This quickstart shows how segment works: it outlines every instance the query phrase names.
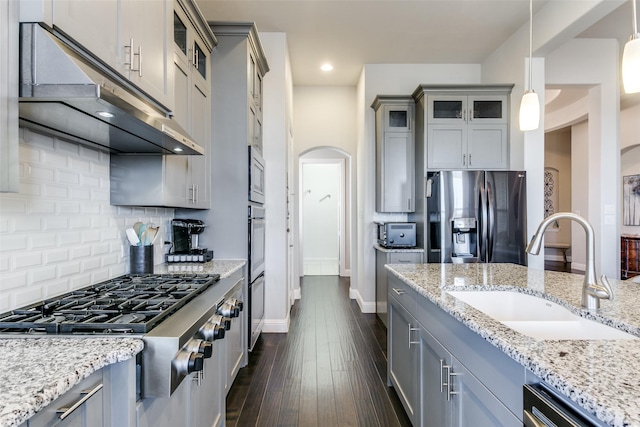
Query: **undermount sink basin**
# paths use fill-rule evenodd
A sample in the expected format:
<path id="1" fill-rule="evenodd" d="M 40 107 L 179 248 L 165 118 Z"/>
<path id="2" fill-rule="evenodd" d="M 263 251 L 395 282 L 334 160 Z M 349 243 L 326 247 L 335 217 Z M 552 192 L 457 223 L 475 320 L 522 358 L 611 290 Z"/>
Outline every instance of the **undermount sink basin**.
<path id="1" fill-rule="evenodd" d="M 513 291 L 451 291 L 447 293 L 482 312 L 512 329 L 525 335 L 539 339 L 574 340 L 596 340 L 637 339 L 638 337 L 609 326 L 583 318 L 573 313 L 564 307 L 542 298 Z"/>

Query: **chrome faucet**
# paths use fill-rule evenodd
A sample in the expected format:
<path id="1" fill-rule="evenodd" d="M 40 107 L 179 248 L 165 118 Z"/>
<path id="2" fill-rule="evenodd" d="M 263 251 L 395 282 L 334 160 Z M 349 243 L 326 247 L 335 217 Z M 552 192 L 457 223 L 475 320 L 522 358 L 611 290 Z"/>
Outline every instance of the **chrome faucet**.
<path id="1" fill-rule="evenodd" d="M 600 299 L 606 299 L 613 300 L 613 293 L 608 280 L 603 274 L 601 278 L 602 285 L 597 282 L 595 268 L 595 235 L 592 225 L 584 218 L 576 214 L 569 212 L 561 212 L 550 215 L 539 226 L 535 234 L 526 249 L 526 252 L 535 255 L 539 254 L 544 233 L 548 225 L 559 219 L 569 219 L 574 221 L 581 225 L 585 231 L 586 237 L 586 258 L 585 273 L 582 292 L 582 306 L 590 310 L 597 310 L 600 306 Z"/>

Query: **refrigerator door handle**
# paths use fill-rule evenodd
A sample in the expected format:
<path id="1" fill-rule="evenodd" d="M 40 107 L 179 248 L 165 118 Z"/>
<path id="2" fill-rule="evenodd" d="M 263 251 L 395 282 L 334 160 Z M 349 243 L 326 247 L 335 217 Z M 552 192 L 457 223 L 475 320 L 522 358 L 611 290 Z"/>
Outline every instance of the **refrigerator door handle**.
<path id="1" fill-rule="evenodd" d="M 493 262 L 493 254 L 495 235 L 495 193 L 494 189 L 493 182 L 487 179 L 487 208 L 488 212 L 487 237 L 487 262 Z"/>
<path id="2" fill-rule="evenodd" d="M 486 189 L 483 183 L 480 187 L 479 198 L 479 213 L 478 217 L 480 218 L 479 230 L 480 234 L 478 237 L 479 260 L 483 262 L 487 262 L 487 240 L 486 242 L 487 234 L 487 212 Z"/>

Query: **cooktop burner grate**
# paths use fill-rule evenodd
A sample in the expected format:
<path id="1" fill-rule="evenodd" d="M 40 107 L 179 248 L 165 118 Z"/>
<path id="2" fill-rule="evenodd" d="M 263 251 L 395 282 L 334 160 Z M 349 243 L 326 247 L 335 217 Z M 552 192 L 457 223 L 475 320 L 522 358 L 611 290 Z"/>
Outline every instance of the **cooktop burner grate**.
<path id="1" fill-rule="evenodd" d="M 163 274 L 161 275 L 126 275 L 70 292 L 66 294 L 5 313 L 0 315 L 0 332 L 38 333 L 42 334 L 105 333 L 146 333 L 214 283 L 220 279 L 218 274 Z"/>

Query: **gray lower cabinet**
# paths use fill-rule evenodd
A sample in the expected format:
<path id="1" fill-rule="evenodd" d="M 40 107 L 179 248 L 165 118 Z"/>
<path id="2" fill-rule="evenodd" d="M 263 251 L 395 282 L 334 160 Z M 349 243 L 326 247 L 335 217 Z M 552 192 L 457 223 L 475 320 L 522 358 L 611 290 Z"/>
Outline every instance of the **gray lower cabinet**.
<path id="1" fill-rule="evenodd" d="M 224 340 L 218 340 L 213 342 L 213 353 L 211 358 L 205 360 L 203 372 L 199 373 L 193 374 L 190 383 L 189 401 L 190 403 L 190 427 L 218 427 L 223 425 L 225 416 L 223 400 L 224 398 L 222 381 L 224 368 L 223 359 L 226 348 L 225 349 Z"/>
<path id="2" fill-rule="evenodd" d="M 21 425 L 21 427 L 44 427 L 48 426 L 65 427 L 125 427 L 134 425 L 135 381 L 135 358 L 129 360 L 110 365 L 95 372 L 62 395 Z"/>
<path id="3" fill-rule="evenodd" d="M 385 268 L 385 264 L 404 263 L 415 264 L 423 262 L 423 252 L 407 251 L 393 251 L 387 250 L 375 245 L 376 253 L 376 314 L 386 326 L 388 326 L 387 299 L 388 286 L 387 285 L 387 272 Z"/>
<path id="4" fill-rule="evenodd" d="M 389 274 L 388 381 L 396 390 L 413 425 L 428 427 L 459 427 L 485 426 L 508 427 L 523 426 L 518 414 L 522 414 L 522 385 L 527 381 L 525 368 L 521 366 L 416 292 L 406 284 L 393 275 Z"/>

